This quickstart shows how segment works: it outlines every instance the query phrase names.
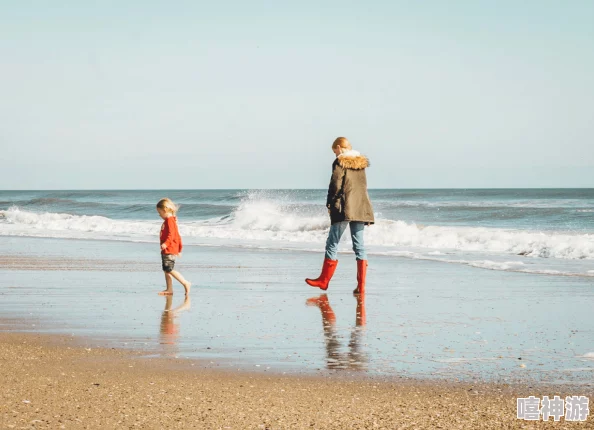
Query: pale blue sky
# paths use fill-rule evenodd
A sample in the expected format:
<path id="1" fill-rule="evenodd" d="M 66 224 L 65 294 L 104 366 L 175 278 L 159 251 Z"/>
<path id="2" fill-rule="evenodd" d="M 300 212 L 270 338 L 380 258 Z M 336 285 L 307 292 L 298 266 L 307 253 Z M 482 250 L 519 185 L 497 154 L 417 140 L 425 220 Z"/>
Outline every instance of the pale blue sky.
<path id="1" fill-rule="evenodd" d="M 594 187 L 594 1 L 339 1 L 262 2 L 68 1 L 0 2 L 0 141 L 2 165 L 0 189 L 91 188 L 322 188 L 327 185 L 333 154 L 329 148 L 335 136 L 346 135 L 356 148 L 370 157 L 372 165 L 368 173 L 370 187 Z"/>

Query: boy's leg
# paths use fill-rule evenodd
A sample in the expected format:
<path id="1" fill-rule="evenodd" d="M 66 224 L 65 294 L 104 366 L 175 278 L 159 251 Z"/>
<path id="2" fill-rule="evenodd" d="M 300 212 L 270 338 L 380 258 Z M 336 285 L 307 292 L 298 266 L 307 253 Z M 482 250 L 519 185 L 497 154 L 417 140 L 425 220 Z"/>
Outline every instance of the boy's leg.
<path id="1" fill-rule="evenodd" d="M 172 271 L 175 262 L 171 255 L 165 254 L 161 254 L 162 265 L 162 269 L 164 273 L 166 282 L 166 289 L 160 292 L 159 295 L 173 295 L 172 283 L 172 279 L 170 273 Z"/>
<path id="2" fill-rule="evenodd" d="M 331 260 L 338 260 L 338 246 L 341 238 L 349 222 L 339 222 L 331 225 L 328 236 L 326 244 L 326 249 L 325 258 Z"/>
<path id="3" fill-rule="evenodd" d="M 172 276 L 177 280 L 184 286 L 186 295 L 188 295 L 190 292 L 191 287 L 191 283 L 186 280 L 185 279 L 178 271 L 174 270 L 173 269 L 170 273 L 171 277 Z"/>
<path id="4" fill-rule="evenodd" d="M 166 289 L 160 292 L 159 295 L 171 295 L 173 294 L 172 283 L 172 278 L 169 272 L 164 272 L 166 283 Z"/>

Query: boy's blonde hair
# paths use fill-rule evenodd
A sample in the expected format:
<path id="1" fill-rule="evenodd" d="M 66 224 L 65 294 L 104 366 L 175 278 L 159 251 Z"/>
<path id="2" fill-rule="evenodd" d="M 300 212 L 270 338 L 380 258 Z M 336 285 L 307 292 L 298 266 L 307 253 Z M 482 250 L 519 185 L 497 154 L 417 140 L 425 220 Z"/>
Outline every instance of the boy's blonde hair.
<path id="1" fill-rule="evenodd" d="M 168 198 L 163 198 L 157 203 L 156 207 L 159 209 L 163 210 L 168 213 L 175 215 L 179 208 L 173 201 Z"/>
<path id="2" fill-rule="evenodd" d="M 340 147 L 347 150 L 351 150 L 352 148 L 351 144 L 350 143 L 347 138 L 343 137 L 340 137 L 336 138 L 332 145 L 332 149 L 335 149 L 336 147 Z"/>

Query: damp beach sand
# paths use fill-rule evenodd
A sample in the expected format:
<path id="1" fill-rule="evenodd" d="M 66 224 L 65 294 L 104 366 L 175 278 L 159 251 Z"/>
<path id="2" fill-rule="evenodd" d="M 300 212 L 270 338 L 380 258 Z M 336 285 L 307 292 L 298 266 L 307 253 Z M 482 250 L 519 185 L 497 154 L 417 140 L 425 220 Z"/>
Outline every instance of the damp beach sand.
<path id="1" fill-rule="evenodd" d="M 0 422 L 3 428 L 66 428 L 81 429 L 130 428 L 279 429 L 296 428 L 341 429 L 394 428 L 427 429 L 433 428 L 454 429 L 557 428 L 572 424 L 580 428 L 594 428 L 594 420 L 580 423 L 529 422 L 516 420 L 516 396 L 577 394 L 573 391 L 493 384 L 403 380 L 389 381 L 324 377 L 267 375 L 260 373 L 223 371 L 201 368 L 200 362 L 193 360 L 159 359 L 147 360 L 130 351 L 86 347 L 83 342 L 66 337 L 1 333 L 0 338 L 1 373 Z"/>
<path id="2" fill-rule="evenodd" d="M 592 279 L 499 272 L 438 262 L 375 257 L 370 266 L 368 292 L 363 302 L 351 296 L 355 269 L 351 254 L 342 255 L 337 273 L 326 296 L 306 286 L 302 279 L 319 269 L 320 254 L 308 252 L 189 246 L 178 265 L 196 286 L 187 302 L 179 285 L 172 299 L 156 296 L 163 283 L 155 244 L 6 237 L 0 243 L 0 300 L 1 428 L 299 428 L 541 428 L 571 426 L 571 422 L 529 422 L 516 419 L 516 397 L 580 395 L 594 397 L 594 367 L 591 323 Z M 592 417 L 575 427 L 593 428 Z M 572 306 L 558 305 L 568 300 Z"/>

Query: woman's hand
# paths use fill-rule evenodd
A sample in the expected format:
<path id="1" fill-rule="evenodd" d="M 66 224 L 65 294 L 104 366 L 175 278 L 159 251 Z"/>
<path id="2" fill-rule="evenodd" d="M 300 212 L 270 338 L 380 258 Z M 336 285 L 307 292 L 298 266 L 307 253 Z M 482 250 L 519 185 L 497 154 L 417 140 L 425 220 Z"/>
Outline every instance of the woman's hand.
<path id="1" fill-rule="evenodd" d="M 162 245 L 161 243 L 161 249 L 164 250 L 168 247 L 167 246 L 164 242 Z"/>

